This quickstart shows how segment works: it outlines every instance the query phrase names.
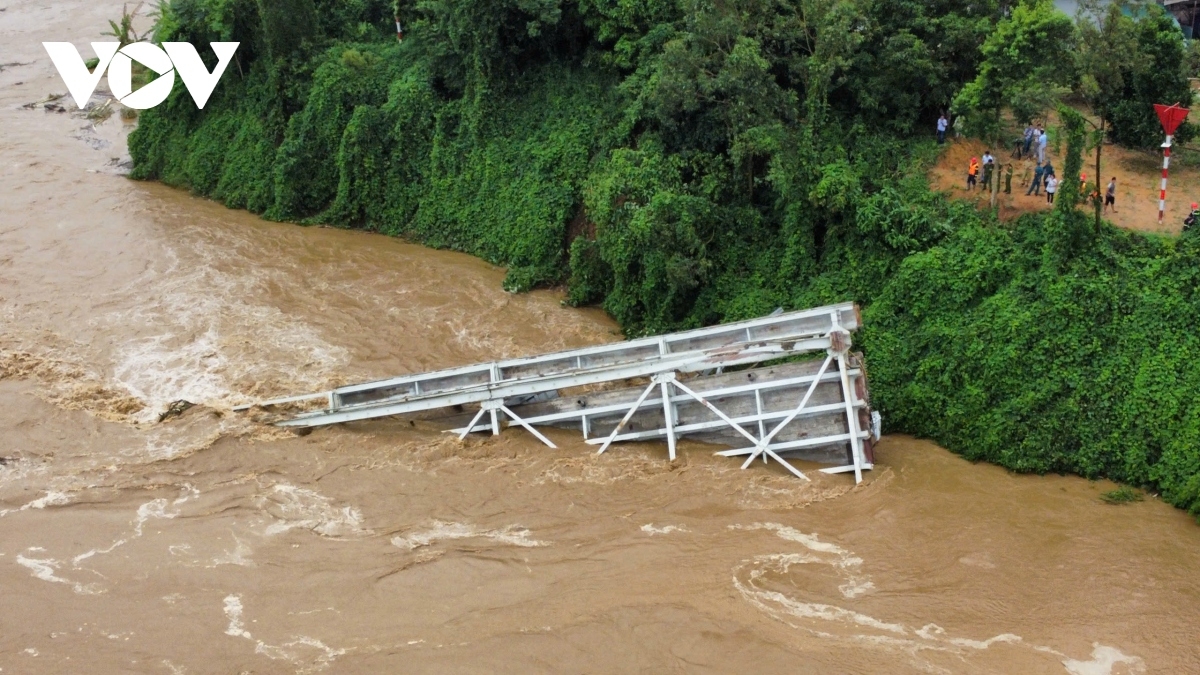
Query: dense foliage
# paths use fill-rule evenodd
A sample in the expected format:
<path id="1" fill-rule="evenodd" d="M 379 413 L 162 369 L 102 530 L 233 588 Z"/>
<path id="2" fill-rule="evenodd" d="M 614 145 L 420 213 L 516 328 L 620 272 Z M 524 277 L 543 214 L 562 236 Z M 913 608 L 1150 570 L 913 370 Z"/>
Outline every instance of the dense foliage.
<path id="1" fill-rule="evenodd" d="M 1161 141 L 1161 128 L 1152 107 L 1156 103 L 1191 105 L 1193 96 L 1188 79 L 1188 52 L 1182 32 L 1173 18 L 1158 4 L 1119 0 L 1079 0 L 1080 9 L 1074 20 L 1057 9 L 1051 0 L 1025 0 L 1017 4 L 988 35 L 981 48 L 983 58 L 976 76 L 956 95 L 952 109 L 967 120 L 967 128 L 972 134 L 999 139 L 1003 111 L 1008 111 L 1019 124 L 1028 123 L 1054 107 L 1062 98 L 1073 95 L 1092 109 L 1110 140 L 1131 147 L 1155 148 Z M 1185 122 L 1175 134 L 1182 144 L 1195 136 L 1195 126 Z"/>
<path id="2" fill-rule="evenodd" d="M 242 41 L 237 60 L 203 113 L 178 89 L 166 105 L 145 113 L 130 142 L 138 178 L 155 178 L 273 218 L 373 229 L 479 255 L 509 268 L 506 287 L 515 290 L 566 282 L 571 303 L 603 305 L 633 335 L 851 299 L 868 306 L 863 343 L 871 363 L 874 395 L 891 429 L 929 436 L 955 451 L 1024 471 L 1074 471 L 1159 488 L 1173 503 L 1200 511 L 1200 410 L 1185 395 L 1200 377 L 1200 344 L 1195 340 L 1194 243 L 1151 240 L 1094 226 L 1067 201 L 1052 215 L 1021 220 L 1013 229 L 930 190 L 922 174 L 937 150 L 929 137 L 939 112 L 982 73 L 985 40 L 1019 12 L 1045 13 L 1042 3 L 1009 4 L 995 0 L 405 0 L 396 8 L 379 0 L 170 0 L 155 38 Z M 1010 106 L 1014 87 L 999 80 L 977 90 Z M 397 45 L 390 22 L 394 9 L 405 22 L 407 40 Z M 1080 121 L 1067 143 L 1078 154 L 1084 138 Z"/>

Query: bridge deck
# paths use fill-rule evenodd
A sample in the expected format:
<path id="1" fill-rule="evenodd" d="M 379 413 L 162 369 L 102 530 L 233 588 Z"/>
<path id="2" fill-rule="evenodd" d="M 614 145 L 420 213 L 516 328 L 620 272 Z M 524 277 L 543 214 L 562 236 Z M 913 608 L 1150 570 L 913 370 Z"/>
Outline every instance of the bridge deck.
<path id="1" fill-rule="evenodd" d="M 781 455 L 842 464 L 829 472 L 854 471 L 859 481 L 863 468 L 870 468 L 870 442 L 874 436 L 865 379 L 856 357 L 850 354 L 850 333 L 861 325 L 857 307 L 848 303 L 683 332 L 527 358 L 506 360 L 345 386 L 325 392 L 265 401 L 254 405 L 267 408 L 320 400 L 323 408 L 281 419 L 275 424 L 286 427 L 313 427 L 397 415 L 453 413 L 478 403 L 478 410 L 469 422 L 454 430 L 462 436 L 479 431 L 500 432 L 502 415 L 553 447 L 534 425 L 581 428 L 586 441 L 607 449 L 612 442 L 667 439 L 670 459 L 675 459 L 678 437 L 748 447 L 721 454 L 748 456 L 745 467 L 759 457 L 770 457 L 801 478 L 808 478 Z M 825 357 L 774 367 L 740 370 L 780 359 L 825 353 Z M 595 388 L 641 381 L 638 387 L 597 392 Z"/>

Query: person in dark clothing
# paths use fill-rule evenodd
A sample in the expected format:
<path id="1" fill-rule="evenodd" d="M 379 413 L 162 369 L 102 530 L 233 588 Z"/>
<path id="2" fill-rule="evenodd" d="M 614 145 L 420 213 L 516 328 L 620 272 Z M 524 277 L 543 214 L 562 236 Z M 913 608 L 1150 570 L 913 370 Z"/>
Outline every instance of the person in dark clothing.
<path id="1" fill-rule="evenodd" d="M 1186 233 L 1200 220 L 1200 206 L 1196 203 L 1191 203 L 1191 213 L 1185 218 L 1184 223 L 1183 232 Z"/>
<path id="2" fill-rule="evenodd" d="M 1103 209 L 1106 213 L 1111 206 L 1113 213 L 1118 213 L 1115 205 L 1116 187 L 1116 177 L 1113 177 L 1108 185 L 1106 189 Z"/>
<path id="3" fill-rule="evenodd" d="M 1033 179 L 1025 196 L 1033 195 L 1040 196 L 1045 175 L 1045 167 L 1039 163 L 1034 172 Z"/>
<path id="4" fill-rule="evenodd" d="M 1023 135 L 1023 155 L 1027 156 L 1031 153 L 1031 149 L 1035 134 L 1036 131 L 1032 123 L 1027 125 Z"/>

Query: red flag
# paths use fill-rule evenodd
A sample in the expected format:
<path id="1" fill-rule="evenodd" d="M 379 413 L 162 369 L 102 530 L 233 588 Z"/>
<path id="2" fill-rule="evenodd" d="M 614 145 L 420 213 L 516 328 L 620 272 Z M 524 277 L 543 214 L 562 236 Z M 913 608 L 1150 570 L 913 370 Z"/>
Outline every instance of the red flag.
<path id="1" fill-rule="evenodd" d="M 1175 131 L 1188 115 L 1189 110 L 1181 107 L 1177 104 L 1170 106 L 1155 104 L 1154 107 L 1164 130 L 1168 136 L 1174 135 Z"/>

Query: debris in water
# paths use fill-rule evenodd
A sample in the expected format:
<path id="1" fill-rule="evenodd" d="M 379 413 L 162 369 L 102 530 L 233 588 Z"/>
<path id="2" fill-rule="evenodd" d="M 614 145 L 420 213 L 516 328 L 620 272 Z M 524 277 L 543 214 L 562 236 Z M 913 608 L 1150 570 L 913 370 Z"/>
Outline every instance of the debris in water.
<path id="1" fill-rule="evenodd" d="M 22 108 L 27 109 L 34 109 L 41 105 L 59 100 L 65 96 L 65 94 L 49 94 L 47 97 L 35 102 L 28 103 L 23 105 Z"/>
<path id="2" fill-rule="evenodd" d="M 168 409 L 159 416 L 158 420 L 160 423 L 172 417 L 176 417 L 180 416 L 196 404 L 181 399 L 174 402 L 170 405 Z"/>
<path id="3" fill-rule="evenodd" d="M 80 111 L 86 118 L 95 122 L 102 122 L 108 119 L 114 112 L 112 107 L 113 99 L 109 98 L 102 104 L 89 103 L 86 107 Z"/>
<path id="4" fill-rule="evenodd" d="M 1141 492 L 1127 486 L 1122 486 L 1117 489 L 1100 495 L 1101 500 L 1108 504 L 1123 504 L 1143 501 L 1143 496 Z"/>

